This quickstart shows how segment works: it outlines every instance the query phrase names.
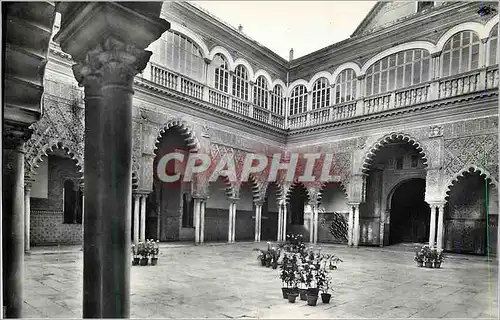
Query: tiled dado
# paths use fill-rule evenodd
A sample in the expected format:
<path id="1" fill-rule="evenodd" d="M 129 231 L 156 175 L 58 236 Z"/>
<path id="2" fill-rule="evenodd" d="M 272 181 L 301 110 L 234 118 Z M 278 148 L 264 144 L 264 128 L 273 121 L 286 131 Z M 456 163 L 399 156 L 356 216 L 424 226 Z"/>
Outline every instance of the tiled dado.
<path id="1" fill-rule="evenodd" d="M 62 244 L 60 243 L 69 244 L 78 244 L 82 242 L 82 224 L 64 224 L 63 222 L 64 216 L 63 211 L 57 210 L 31 210 L 30 219 L 30 241 L 31 245 L 39 245 Z"/>

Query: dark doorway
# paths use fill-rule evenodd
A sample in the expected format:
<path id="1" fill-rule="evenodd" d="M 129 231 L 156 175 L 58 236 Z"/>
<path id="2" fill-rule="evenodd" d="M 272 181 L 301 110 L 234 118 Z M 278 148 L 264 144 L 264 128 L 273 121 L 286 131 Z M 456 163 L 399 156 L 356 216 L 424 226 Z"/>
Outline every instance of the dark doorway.
<path id="1" fill-rule="evenodd" d="M 426 181 L 423 179 L 411 179 L 403 183 L 394 191 L 391 202 L 390 219 L 390 235 L 389 240 L 390 244 L 394 244 L 404 242 L 423 243 L 427 242 L 429 237 L 430 217 L 430 206 L 424 201 L 425 197 L 425 191 Z"/>

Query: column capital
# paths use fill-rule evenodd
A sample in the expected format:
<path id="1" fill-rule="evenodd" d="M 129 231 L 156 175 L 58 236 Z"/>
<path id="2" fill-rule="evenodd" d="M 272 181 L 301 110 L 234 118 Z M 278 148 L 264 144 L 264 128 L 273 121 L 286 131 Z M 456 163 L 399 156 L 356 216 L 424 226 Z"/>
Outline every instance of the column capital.
<path id="1" fill-rule="evenodd" d="M 266 202 L 263 200 L 254 200 L 254 204 L 257 206 L 264 206 L 262 205 Z"/>
<path id="2" fill-rule="evenodd" d="M 212 60 L 212 59 L 206 57 L 205 56 L 204 61 L 206 64 L 211 64 Z"/>
<path id="3" fill-rule="evenodd" d="M 24 152 L 23 144 L 28 140 L 29 140 L 33 132 L 33 130 L 25 126 L 16 124 L 8 123 L 4 122 L 3 131 L 3 143 L 4 149 L 17 149 L 20 151 Z"/>
<path id="4" fill-rule="evenodd" d="M 191 195 L 192 199 L 197 200 L 205 201 L 210 198 L 209 197 L 209 196 L 204 194 L 193 194 Z"/>
<path id="5" fill-rule="evenodd" d="M 237 203 L 240 199 L 237 197 L 228 197 L 228 200 L 233 204 Z"/>
<path id="6" fill-rule="evenodd" d="M 28 177 L 25 177 L 24 179 L 24 183 L 25 191 L 29 191 L 28 192 L 31 190 L 33 182 L 36 180 Z"/>

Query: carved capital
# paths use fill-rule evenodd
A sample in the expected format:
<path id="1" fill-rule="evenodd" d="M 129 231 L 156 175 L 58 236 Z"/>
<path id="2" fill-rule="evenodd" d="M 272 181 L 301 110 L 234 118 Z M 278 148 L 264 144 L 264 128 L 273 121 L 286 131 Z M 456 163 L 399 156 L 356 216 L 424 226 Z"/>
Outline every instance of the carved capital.
<path id="1" fill-rule="evenodd" d="M 17 149 L 23 153 L 23 144 L 32 136 L 33 130 L 25 126 L 13 124 L 5 123 L 4 121 L 3 134 L 3 145 L 4 149 Z"/>
<path id="2" fill-rule="evenodd" d="M 94 95 L 98 95 L 102 86 L 111 85 L 123 86 L 130 89 L 132 88 L 133 80 L 134 76 L 142 71 L 146 66 L 152 52 L 138 49 L 132 45 L 124 43 L 109 36 L 104 43 L 99 45 L 87 53 L 84 61 L 80 62 L 73 66 L 73 72 L 76 79 L 80 85 L 86 87 L 86 94 Z"/>
<path id="3" fill-rule="evenodd" d="M 25 176 L 24 183 L 25 188 L 25 192 L 30 192 L 32 187 L 32 185 L 35 180 Z"/>

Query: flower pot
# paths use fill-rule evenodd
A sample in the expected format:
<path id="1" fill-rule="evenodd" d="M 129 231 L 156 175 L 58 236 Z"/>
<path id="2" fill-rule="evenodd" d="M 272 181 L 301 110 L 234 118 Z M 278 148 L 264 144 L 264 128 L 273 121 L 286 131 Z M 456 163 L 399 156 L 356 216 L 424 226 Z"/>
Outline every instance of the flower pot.
<path id="1" fill-rule="evenodd" d="M 289 293 L 288 296 L 288 301 L 291 303 L 295 303 L 296 297 L 297 299 L 298 294 L 294 293 Z"/>
<path id="2" fill-rule="evenodd" d="M 424 264 L 426 268 L 432 268 L 433 267 L 433 263 L 431 262 L 425 262 Z"/>
<path id="3" fill-rule="evenodd" d="M 423 267 L 423 261 L 417 261 L 417 266 L 419 267 Z"/>
<path id="4" fill-rule="evenodd" d="M 140 261 L 140 265 L 142 266 L 146 266 L 148 264 L 148 260 L 150 259 L 147 258 L 141 258 Z"/>
<path id="5" fill-rule="evenodd" d="M 265 263 L 265 266 L 269 268 L 270 266 L 271 268 L 271 261 L 267 260 Z"/>
<path id="6" fill-rule="evenodd" d="M 274 262 L 271 264 L 272 268 L 273 269 L 277 269 L 278 265 L 278 263 L 276 262 Z"/>
<path id="7" fill-rule="evenodd" d="M 308 288 L 307 291 L 308 289 L 308 294 L 310 295 L 314 295 L 318 296 L 319 290 L 318 288 Z"/>
<path id="8" fill-rule="evenodd" d="M 327 293 L 322 293 L 321 295 L 322 301 L 324 304 L 328 304 L 329 303 L 331 298 L 331 294 Z"/>
<path id="9" fill-rule="evenodd" d="M 441 266 L 441 262 L 434 262 L 434 268 L 440 268 Z"/>
<path id="10" fill-rule="evenodd" d="M 310 306 L 316 306 L 318 297 L 318 295 L 307 294 L 307 304 Z"/>
<path id="11" fill-rule="evenodd" d="M 265 266 L 266 262 L 264 259 L 261 259 L 261 265 L 264 266 Z"/>
<path id="12" fill-rule="evenodd" d="M 291 289 L 286 287 L 283 287 L 282 289 L 283 299 L 287 299 L 288 297 L 288 293 L 292 292 L 291 291 Z"/>
<path id="13" fill-rule="evenodd" d="M 140 259 L 141 258 L 133 258 L 132 265 L 134 266 L 139 265 Z"/>
<path id="14" fill-rule="evenodd" d="M 151 258 L 151 265 L 157 265 L 158 258 Z"/>
<path id="15" fill-rule="evenodd" d="M 309 290 L 305 289 L 299 289 L 300 300 L 306 301 L 307 299 L 307 291 Z"/>

